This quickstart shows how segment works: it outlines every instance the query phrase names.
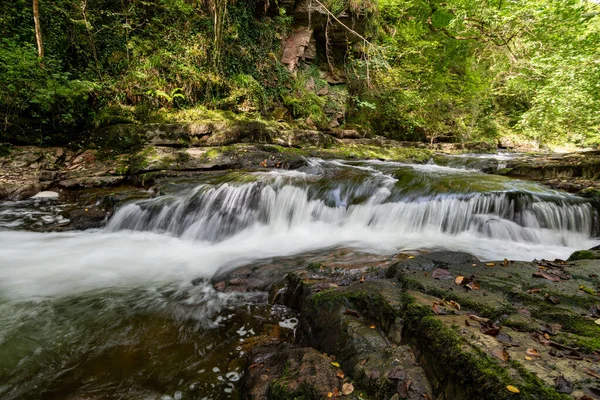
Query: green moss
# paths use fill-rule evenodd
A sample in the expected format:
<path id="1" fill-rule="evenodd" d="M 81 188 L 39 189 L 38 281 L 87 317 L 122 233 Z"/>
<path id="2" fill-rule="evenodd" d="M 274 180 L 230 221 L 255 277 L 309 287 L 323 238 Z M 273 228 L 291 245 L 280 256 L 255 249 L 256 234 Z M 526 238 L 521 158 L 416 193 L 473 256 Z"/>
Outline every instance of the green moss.
<path id="1" fill-rule="evenodd" d="M 317 389 L 313 386 L 305 382 L 301 383 L 298 389 L 292 391 L 286 387 L 284 383 L 280 379 L 273 382 L 269 387 L 267 399 L 272 400 L 321 400 L 322 398 Z"/>
<path id="2" fill-rule="evenodd" d="M 578 315 L 558 312 L 546 312 L 536 316 L 548 321 L 561 324 L 562 328 L 556 339 L 573 346 L 578 347 L 587 352 L 593 352 L 600 349 L 600 326 L 594 323 L 594 321 L 584 319 Z"/>
<path id="3" fill-rule="evenodd" d="M 572 253 L 568 259 L 568 261 L 584 260 L 589 259 L 600 259 L 600 253 L 595 251 L 585 250 L 582 250 Z"/>
<path id="4" fill-rule="evenodd" d="M 511 362 L 514 373 L 471 345 L 450 327 L 446 326 L 443 322 L 435 318 L 429 308 L 415 303 L 408 295 L 403 313 L 407 330 L 405 335 L 432 364 L 434 369 L 439 368 L 442 375 L 452 376 L 464 393 L 464 398 L 490 399 L 506 399 L 513 398 L 513 394 L 506 389 L 507 384 L 515 386 L 521 391 L 520 398 L 557 400 L 570 398 L 544 385 L 538 378 L 527 371 L 517 362 Z"/>

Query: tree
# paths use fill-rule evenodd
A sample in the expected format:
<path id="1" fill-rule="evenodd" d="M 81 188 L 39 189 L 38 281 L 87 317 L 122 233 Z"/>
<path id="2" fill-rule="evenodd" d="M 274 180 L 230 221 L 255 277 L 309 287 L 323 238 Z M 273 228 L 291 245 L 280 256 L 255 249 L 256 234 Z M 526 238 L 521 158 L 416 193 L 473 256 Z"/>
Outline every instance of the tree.
<path id="1" fill-rule="evenodd" d="M 33 12 L 35 29 L 35 33 L 38 52 L 39 59 L 44 59 L 44 51 L 40 21 L 39 12 L 39 5 L 38 0 L 33 0 Z"/>

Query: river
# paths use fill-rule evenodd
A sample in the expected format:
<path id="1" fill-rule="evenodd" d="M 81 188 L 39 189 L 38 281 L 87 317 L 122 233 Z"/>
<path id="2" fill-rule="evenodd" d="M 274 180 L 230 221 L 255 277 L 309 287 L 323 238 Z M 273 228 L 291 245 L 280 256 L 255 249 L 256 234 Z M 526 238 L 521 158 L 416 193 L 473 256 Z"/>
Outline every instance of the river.
<path id="1" fill-rule="evenodd" d="M 65 232 L 34 232 L 31 227 L 64 223 L 61 204 L 53 201 L 0 202 L 0 399 L 192 398 L 201 399 L 237 398 L 244 342 L 263 329 L 277 325 L 293 336 L 295 320 L 293 311 L 264 303 L 264 294 L 218 293 L 209 282 L 216 271 L 280 257 L 301 260 L 304 255 L 341 248 L 382 255 L 443 249 L 469 252 L 484 260 L 523 260 L 565 258 L 574 251 L 600 245 L 598 216 L 591 204 L 584 199 L 535 183 L 482 173 L 482 158 L 453 158 L 435 164 L 415 165 L 378 161 L 343 161 L 312 159 L 298 171 L 209 173 L 201 177 L 163 181 L 158 187 L 161 196 L 130 202 L 120 207 L 103 229 Z"/>

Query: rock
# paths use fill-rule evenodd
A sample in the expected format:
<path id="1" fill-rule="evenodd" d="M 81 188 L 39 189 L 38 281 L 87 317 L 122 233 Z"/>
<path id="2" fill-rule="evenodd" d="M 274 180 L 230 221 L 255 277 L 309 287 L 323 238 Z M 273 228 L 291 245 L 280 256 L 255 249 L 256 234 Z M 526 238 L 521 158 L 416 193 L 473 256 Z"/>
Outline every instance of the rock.
<path id="1" fill-rule="evenodd" d="M 481 262 L 477 258 L 467 253 L 447 251 L 439 251 L 420 255 L 413 258 L 401 261 L 390 266 L 388 272 L 388 276 L 391 277 L 403 270 L 417 270 L 430 271 L 436 268 L 448 268 L 454 265 L 460 265 L 477 263 Z"/>
<path id="2" fill-rule="evenodd" d="M 124 181 L 125 177 L 123 176 L 90 176 L 92 177 L 84 176 L 86 177 L 81 177 L 63 180 L 59 181 L 58 184 L 59 187 L 67 189 L 88 188 L 100 187 L 113 186 L 120 184 Z"/>
<path id="3" fill-rule="evenodd" d="M 59 195 L 59 193 L 52 191 L 42 191 L 31 197 L 33 199 L 58 199 Z"/>
<path id="4" fill-rule="evenodd" d="M 308 48 L 312 38 L 313 33 L 313 29 L 306 26 L 300 26 L 295 28 L 284 42 L 283 47 L 283 54 L 281 60 L 282 63 L 286 65 L 290 71 L 295 70 L 298 65 L 299 61 L 305 59 L 305 53 Z M 312 52 L 309 52 L 309 57 L 312 57 Z"/>
<path id="5" fill-rule="evenodd" d="M 335 390 L 341 392 L 343 380 L 337 377 L 336 368 L 331 367 L 332 359 L 324 355 L 313 348 L 300 347 L 287 343 L 281 343 L 276 340 L 254 348 L 249 352 L 248 365 L 245 372 L 242 392 L 245 399 L 262 400 L 262 399 L 327 398 L 329 393 Z"/>

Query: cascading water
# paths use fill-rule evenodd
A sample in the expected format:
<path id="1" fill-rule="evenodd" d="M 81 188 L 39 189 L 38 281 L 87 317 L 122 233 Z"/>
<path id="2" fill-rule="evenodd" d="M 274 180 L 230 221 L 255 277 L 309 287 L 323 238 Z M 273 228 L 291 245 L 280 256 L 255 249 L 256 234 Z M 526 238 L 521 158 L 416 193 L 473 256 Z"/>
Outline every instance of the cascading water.
<path id="1" fill-rule="evenodd" d="M 293 329 L 293 312 L 265 305 L 260 295 L 218 294 L 206 280 L 217 271 L 280 256 L 307 258 L 306 253 L 340 247 L 387 255 L 404 250 L 450 249 L 469 252 L 483 259 L 566 258 L 572 251 L 597 245 L 598 216 L 592 205 L 583 199 L 532 183 L 481 173 L 459 160 L 445 166 L 356 161 L 352 162 L 310 160 L 306 167 L 298 171 L 207 174 L 195 180 L 173 180 L 159 188 L 164 195 L 123 205 L 103 229 L 82 232 L 40 233 L 13 230 L 66 222 L 59 214 L 62 206 L 51 203 L 0 203 L 0 399 L 108 398 L 138 399 L 149 398 L 229 398 L 236 395 L 241 343 L 267 324 Z"/>
<path id="2" fill-rule="evenodd" d="M 247 183 L 227 183 L 217 186 L 204 184 L 186 192 L 132 203 L 120 209 L 107 226 L 108 231 L 133 230 L 167 234 L 191 240 L 220 242 L 248 230 L 260 231 L 269 236 L 293 235 L 299 228 L 318 236 L 324 233 L 334 240 L 324 238 L 323 244 L 328 246 L 353 244 L 358 246 L 393 247 L 415 249 L 414 238 L 418 239 L 422 249 L 441 247 L 451 248 L 464 237 L 479 242 L 470 249 L 461 246 L 461 250 L 470 251 L 484 258 L 500 258 L 507 257 L 523 259 L 556 255 L 565 256 L 583 243 L 590 242 L 596 228 L 597 215 L 591 205 L 575 197 L 554 192 L 535 193 L 541 189 L 534 185 L 506 180 L 489 182 L 494 191 L 474 192 L 458 187 L 456 192 L 446 192 L 434 186 L 466 173 L 445 167 L 428 166 L 414 167 L 386 162 L 377 169 L 374 164 L 358 165 L 314 160 L 305 173 L 286 173 L 254 177 L 262 179 Z M 412 187 L 400 183 L 393 174 L 409 175 Z M 506 249 L 511 242 L 518 246 L 512 251 Z M 545 256 L 545 248 L 556 249 Z M 383 173 L 387 169 L 395 169 L 394 173 Z M 482 179 L 488 176 L 479 174 Z"/>

